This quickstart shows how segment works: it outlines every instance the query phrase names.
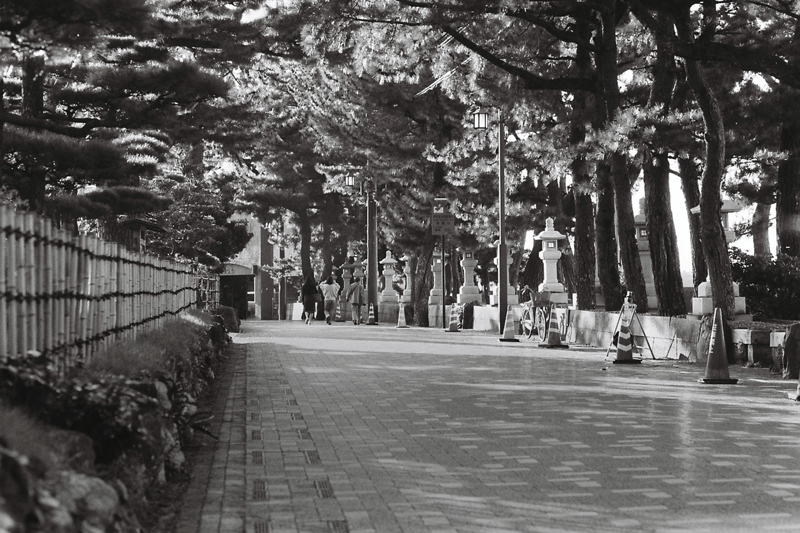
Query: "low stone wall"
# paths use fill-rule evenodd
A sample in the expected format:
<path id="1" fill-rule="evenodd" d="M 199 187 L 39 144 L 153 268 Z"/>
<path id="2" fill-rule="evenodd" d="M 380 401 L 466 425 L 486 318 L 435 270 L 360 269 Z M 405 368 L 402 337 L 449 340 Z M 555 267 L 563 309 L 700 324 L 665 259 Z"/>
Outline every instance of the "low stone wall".
<path id="1" fill-rule="evenodd" d="M 694 362 L 705 362 L 707 347 L 697 350 L 701 340 L 702 322 L 690 319 L 644 315 L 637 314 L 632 322 L 631 331 L 634 343 L 643 358 L 652 357 L 644 333 L 656 358 L 687 359 Z M 571 310 L 568 342 L 578 344 L 602 347 L 610 346 L 619 321 L 619 313 L 596 311 Z"/>

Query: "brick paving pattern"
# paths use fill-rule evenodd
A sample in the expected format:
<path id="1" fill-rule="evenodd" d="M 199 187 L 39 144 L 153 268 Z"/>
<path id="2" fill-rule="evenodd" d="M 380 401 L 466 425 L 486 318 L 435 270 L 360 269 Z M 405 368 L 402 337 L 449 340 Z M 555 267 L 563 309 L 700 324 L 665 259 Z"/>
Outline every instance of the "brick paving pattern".
<path id="1" fill-rule="evenodd" d="M 800 531 L 800 405 L 786 399 L 797 383 L 770 376 L 767 370 L 730 368 L 739 385 L 702 385 L 704 368 L 671 360 L 648 360 L 637 366 L 611 365 L 603 350 L 547 351 L 524 339 L 518 344 L 499 343 L 496 336 L 466 332 L 455 335 L 432 329 L 245 321 L 231 354 L 230 368 L 215 409 L 220 440 L 207 439 L 184 503 L 178 533 L 479 532 L 663 532 Z"/>

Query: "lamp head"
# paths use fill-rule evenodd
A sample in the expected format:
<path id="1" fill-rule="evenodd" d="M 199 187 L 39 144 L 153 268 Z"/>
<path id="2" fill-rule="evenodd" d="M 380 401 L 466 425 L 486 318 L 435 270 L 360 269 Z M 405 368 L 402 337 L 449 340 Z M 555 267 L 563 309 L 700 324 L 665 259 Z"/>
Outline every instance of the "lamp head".
<path id="1" fill-rule="evenodd" d="M 480 109 L 473 114 L 473 124 L 476 129 L 488 129 L 488 113 Z"/>

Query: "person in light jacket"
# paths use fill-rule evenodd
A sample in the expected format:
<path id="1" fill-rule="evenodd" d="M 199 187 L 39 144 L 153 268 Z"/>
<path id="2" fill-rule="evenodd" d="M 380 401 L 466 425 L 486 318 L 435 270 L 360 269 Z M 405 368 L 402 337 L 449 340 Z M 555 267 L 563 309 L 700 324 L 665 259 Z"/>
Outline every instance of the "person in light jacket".
<path id="1" fill-rule="evenodd" d="M 361 323 L 361 308 L 364 303 L 365 297 L 365 293 L 363 285 L 360 282 L 360 278 L 355 277 L 348 289 L 346 296 L 347 300 L 351 303 L 352 309 L 352 317 L 354 325 L 357 325 Z"/>
<path id="2" fill-rule="evenodd" d="M 340 286 L 334 280 L 332 276 L 329 276 L 325 282 L 319 286 L 324 298 L 324 310 L 327 323 L 330 325 L 334 317 L 335 313 Z"/>

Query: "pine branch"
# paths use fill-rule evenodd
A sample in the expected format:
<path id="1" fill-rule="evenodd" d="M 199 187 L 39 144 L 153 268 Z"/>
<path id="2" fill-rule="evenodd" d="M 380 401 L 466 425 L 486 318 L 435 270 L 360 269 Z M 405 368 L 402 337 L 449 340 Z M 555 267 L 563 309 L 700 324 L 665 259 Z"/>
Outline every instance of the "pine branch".
<path id="1" fill-rule="evenodd" d="M 590 91 L 595 91 L 596 80 L 592 78 L 568 77 L 549 79 L 535 74 L 522 68 L 512 65 L 474 42 L 458 31 L 445 25 L 442 30 L 464 46 L 500 69 L 518 78 L 531 90 Z"/>

